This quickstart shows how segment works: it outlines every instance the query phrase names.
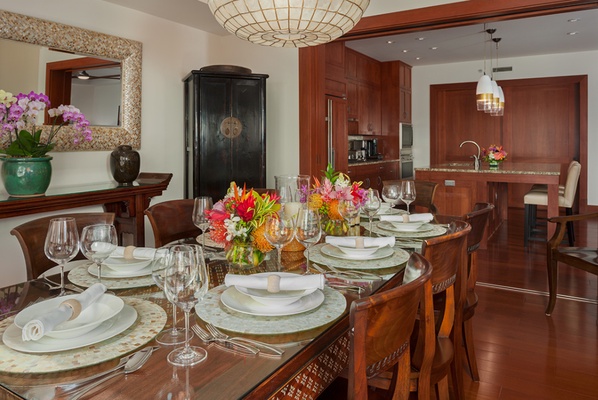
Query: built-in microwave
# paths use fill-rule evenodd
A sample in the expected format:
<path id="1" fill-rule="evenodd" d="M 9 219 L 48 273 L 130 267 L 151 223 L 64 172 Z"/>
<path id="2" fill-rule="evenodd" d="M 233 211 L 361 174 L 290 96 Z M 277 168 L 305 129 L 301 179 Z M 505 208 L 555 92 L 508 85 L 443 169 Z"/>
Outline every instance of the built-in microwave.
<path id="1" fill-rule="evenodd" d="M 399 130 L 400 149 L 407 149 L 413 147 L 413 128 L 411 124 L 400 123 Z"/>

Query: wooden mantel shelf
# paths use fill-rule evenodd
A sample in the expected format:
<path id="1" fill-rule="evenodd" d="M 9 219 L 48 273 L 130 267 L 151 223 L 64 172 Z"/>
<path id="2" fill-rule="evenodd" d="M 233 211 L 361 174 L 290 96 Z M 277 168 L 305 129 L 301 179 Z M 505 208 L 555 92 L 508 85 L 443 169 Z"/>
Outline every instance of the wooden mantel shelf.
<path id="1" fill-rule="evenodd" d="M 110 182 L 54 188 L 50 188 L 44 196 L 21 198 L 10 197 L 5 193 L 0 193 L 0 219 L 46 212 L 96 205 L 102 205 L 105 211 L 115 213 L 115 223 L 120 239 L 120 243 L 126 245 L 144 246 L 144 216 L 143 211 L 149 206 L 151 198 L 161 195 L 167 188 L 173 174 L 163 173 L 140 173 L 138 178 L 132 185 L 120 186 L 115 182 Z M 132 235 L 132 240 L 126 237 Z"/>

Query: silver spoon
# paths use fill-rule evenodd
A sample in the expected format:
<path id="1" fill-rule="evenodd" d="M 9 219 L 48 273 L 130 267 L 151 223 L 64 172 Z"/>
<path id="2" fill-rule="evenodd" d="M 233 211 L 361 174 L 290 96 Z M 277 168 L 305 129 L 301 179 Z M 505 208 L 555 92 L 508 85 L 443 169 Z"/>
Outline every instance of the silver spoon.
<path id="1" fill-rule="evenodd" d="M 70 400 L 77 400 L 90 391 L 105 382 L 121 374 L 128 374 L 139 370 L 149 359 L 153 352 L 153 347 L 146 347 L 133 355 L 125 364 L 122 370 L 115 371 L 100 379 L 91 383 L 83 385 L 83 386 L 70 393 Z"/>

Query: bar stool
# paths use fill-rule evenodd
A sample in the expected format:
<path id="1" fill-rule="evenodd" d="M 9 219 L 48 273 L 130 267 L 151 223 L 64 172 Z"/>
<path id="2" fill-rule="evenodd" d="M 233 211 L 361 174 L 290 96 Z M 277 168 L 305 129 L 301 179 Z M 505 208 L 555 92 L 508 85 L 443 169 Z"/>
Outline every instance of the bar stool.
<path id="1" fill-rule="evenodd" d="M 535 230 L 537 222 L 537 205 L 547 206 L 548 202 L 548 196 L 547 191 L 540 187 L 530 189 L 524 197 L 524 246 L 527 247 L 529 240 L 543 240 L 532 236 Z M 559 207 L 564 207 L 567 215 L 572 215 L 572 209 L 575 199 L 581 168 L 581 164 L 576 161 L 571 161 L 563 191 L 559 190 L 559 200 L 558 198 Z M 573 222 L 568 222 L 567 227 L 569 245 L 573 247 L 574 241 L 574 233 Z"/>

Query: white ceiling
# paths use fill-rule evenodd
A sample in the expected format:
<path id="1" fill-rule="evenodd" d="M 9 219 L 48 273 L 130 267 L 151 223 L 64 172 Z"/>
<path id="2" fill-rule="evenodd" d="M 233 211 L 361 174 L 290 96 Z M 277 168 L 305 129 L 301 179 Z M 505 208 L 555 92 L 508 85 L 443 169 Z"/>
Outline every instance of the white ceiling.
<path id="1" fill-rule="evenodd" d="M 488 23 L 486 28 L 496 28 L 495 38 L 501 38 L 498 54 L 501 67 L 500 59 L 524 56 L 598 50 L 598 9 L 539 17 Z M 485 44 L 485 40 L 490 38 L 484 33 L 484 25 L 472 25 L 463 27 L 413 33 L 352 41 L 347 42 L 347 46 L 380 61 L 402 60 L 408 64 L 415 66 L 479 60 L 484 58 L 484 52 L 489 59 L 491 48 L 496 59 L 495 45 Z M 205 0 L 103 0 L 116 4 L 219 35 L 228 34 L 214 19 Z M 568 22 L 576 18 L 578 22 Z M 569 35 L 570 32 L 578 32 L 574 35 Z M 389 39 L 395 43 L 388 44 Z"/>

